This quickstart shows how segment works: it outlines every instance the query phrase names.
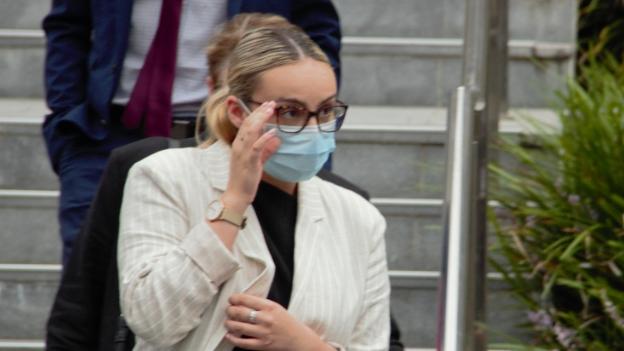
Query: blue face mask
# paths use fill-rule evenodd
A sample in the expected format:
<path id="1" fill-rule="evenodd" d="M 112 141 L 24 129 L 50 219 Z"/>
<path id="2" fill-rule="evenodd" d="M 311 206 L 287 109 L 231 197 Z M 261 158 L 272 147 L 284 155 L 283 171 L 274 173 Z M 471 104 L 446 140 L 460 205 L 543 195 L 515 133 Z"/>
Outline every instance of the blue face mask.
<path id="1" fill-rule="evenodd" d="M 295 182 L 306 180 L 311 178 L 316 175 L 328 158 L 331 153 L 335 150 L 335 133 L 328 133 L 320 132 L 316 125 L 308 126 L 296 134 L 284 132 L 279 130 L 276 125 L 267 124 L 267 128 L 276 128 L 277 134 L 281 140 L 281 144 L 279 148 L 264 164 L 264 171 L 276 178 L 284 181 Z"/>

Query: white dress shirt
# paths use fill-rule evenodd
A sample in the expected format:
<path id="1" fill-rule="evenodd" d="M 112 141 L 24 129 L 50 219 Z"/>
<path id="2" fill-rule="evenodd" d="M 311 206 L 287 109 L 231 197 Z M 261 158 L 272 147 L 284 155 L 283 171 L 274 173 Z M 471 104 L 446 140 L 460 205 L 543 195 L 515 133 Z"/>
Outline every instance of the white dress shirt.
<path id="1" fill-rule="evenodd" d="M 238 234 L 232 251 L 228 250 L 205 220 L 208 204 L 221 196 L 228 182 L 230 147 L 221 141 L 204 149 L 196 148 L 172 149 L 159 152 L 135 164 L 130 171 L 126 184 L 121 212 L 118 254 L 121 308 L 129 325 L 137 337 L 136 350 L 232 350 L 233 345 L 225 340 L 225 309 L 232 294 L 243 292 L 266 298 L 273 278 L 275 267 L 267 247 L 257 218 L 251 205 L 246 211 L 247 225 Z M 315 177 L 298 184 L 298 211 L 295 231 L 294 278 L 289 313 L 318 333 L 322 339 L 341 349 L 352 350 L 387 350 L 389 346 L 389 302 L 390 288 L 387 269 L 384 234 L 385 220 L 376 208 L 354 192 Z"/>
<path id="2" fill-rule="evenodd" d="M 178 40 L 178 46 L 172 100 L 174 110 L 187 108 L 189 105 L 198 107 L 208 94 L 207 86 L 205 81 L 208 74 L 208 68 L 205 49 L 210 38 L 217 32 L 218 26 L 226 20 L 227 0 L 183 0 Z M 131 21 L 127 52 L 123 64 L 119 85 L 112 102 L 124 106 L 129 100 L 135 84 L 157 30 L 163 0 L 134 0 Z"/>

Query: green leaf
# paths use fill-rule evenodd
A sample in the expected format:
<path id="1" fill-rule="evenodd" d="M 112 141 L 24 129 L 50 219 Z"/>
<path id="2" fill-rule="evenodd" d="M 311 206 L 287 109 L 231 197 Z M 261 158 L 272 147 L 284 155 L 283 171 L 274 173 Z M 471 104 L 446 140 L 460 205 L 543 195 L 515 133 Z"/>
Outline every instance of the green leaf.
<path id="1" fill-rule="evenodd" d="M 569 260 L 576 250 L 578 245 L 588 236 L 592 233 L 593 230 L 600 227 L 600 223 L 595 225 L 585 230 L 581 233 L 577 235 L 577 236 L 572 242 L 566 249 L 563 253 L 560 258 L 562 261 Z"/>

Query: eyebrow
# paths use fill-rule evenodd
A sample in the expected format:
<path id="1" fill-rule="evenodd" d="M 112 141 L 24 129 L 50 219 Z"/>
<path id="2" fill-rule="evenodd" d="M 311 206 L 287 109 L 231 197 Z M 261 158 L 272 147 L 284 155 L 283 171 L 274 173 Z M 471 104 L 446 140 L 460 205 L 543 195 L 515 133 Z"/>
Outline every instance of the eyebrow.
<path id="1" fill-rule="evenodd" d="M 306 103 L 298 99 L 294 98 L 277 98 L 279 99 L 275 99 L 275 101 L 286 102 L 291 102 L 299 104 L 307 108 L 308 107 Z M 318 106 L 322 106 L 325 103 L 332 99 L 335 99 L 337 96 L 337 94 L 333 94 L 320 102 Z"/>

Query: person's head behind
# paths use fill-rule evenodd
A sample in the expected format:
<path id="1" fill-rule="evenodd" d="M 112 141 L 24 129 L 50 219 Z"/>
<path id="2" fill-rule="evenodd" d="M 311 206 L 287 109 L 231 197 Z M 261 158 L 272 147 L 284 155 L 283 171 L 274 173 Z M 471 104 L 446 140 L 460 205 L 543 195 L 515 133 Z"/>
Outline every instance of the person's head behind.
<path id="1" fill-rule="evenodd" d="M 310 110 L 315 110 L 322 103 L 335 98 L 337 88 L 334 74 L 325 53 L 301 30 L 294 26 L 286 28 L 259 28 L 246 32 L 229 56 L 225 73 L 222 77 L 222 84 L 209 98 L 203 108 L 206 116 L 212 139 L 221 139 L 230 144 L 236 136 L 237 128 L 230 118 L 230 114 L 239 116 L 245 114 L 237 101 L 266 101 L 284 98 L 295 100 L 302 103 Z"/>
<path id="2" fill-rule="evenodd" d="M 226 72 L 228 58 L 246 32 L 259 28 L 289 28 L 294 29 L 298 28 L 283 17 L 274 14 L 252 13 L 243 13 L 235 16 L 231 19 L 223 24 L 220 30 L 211 39 L 206 49 L 206 56 L 209 69 L 209 79 L 208 83 L 211 90 L 215 90 L 219 88 Z"/>

